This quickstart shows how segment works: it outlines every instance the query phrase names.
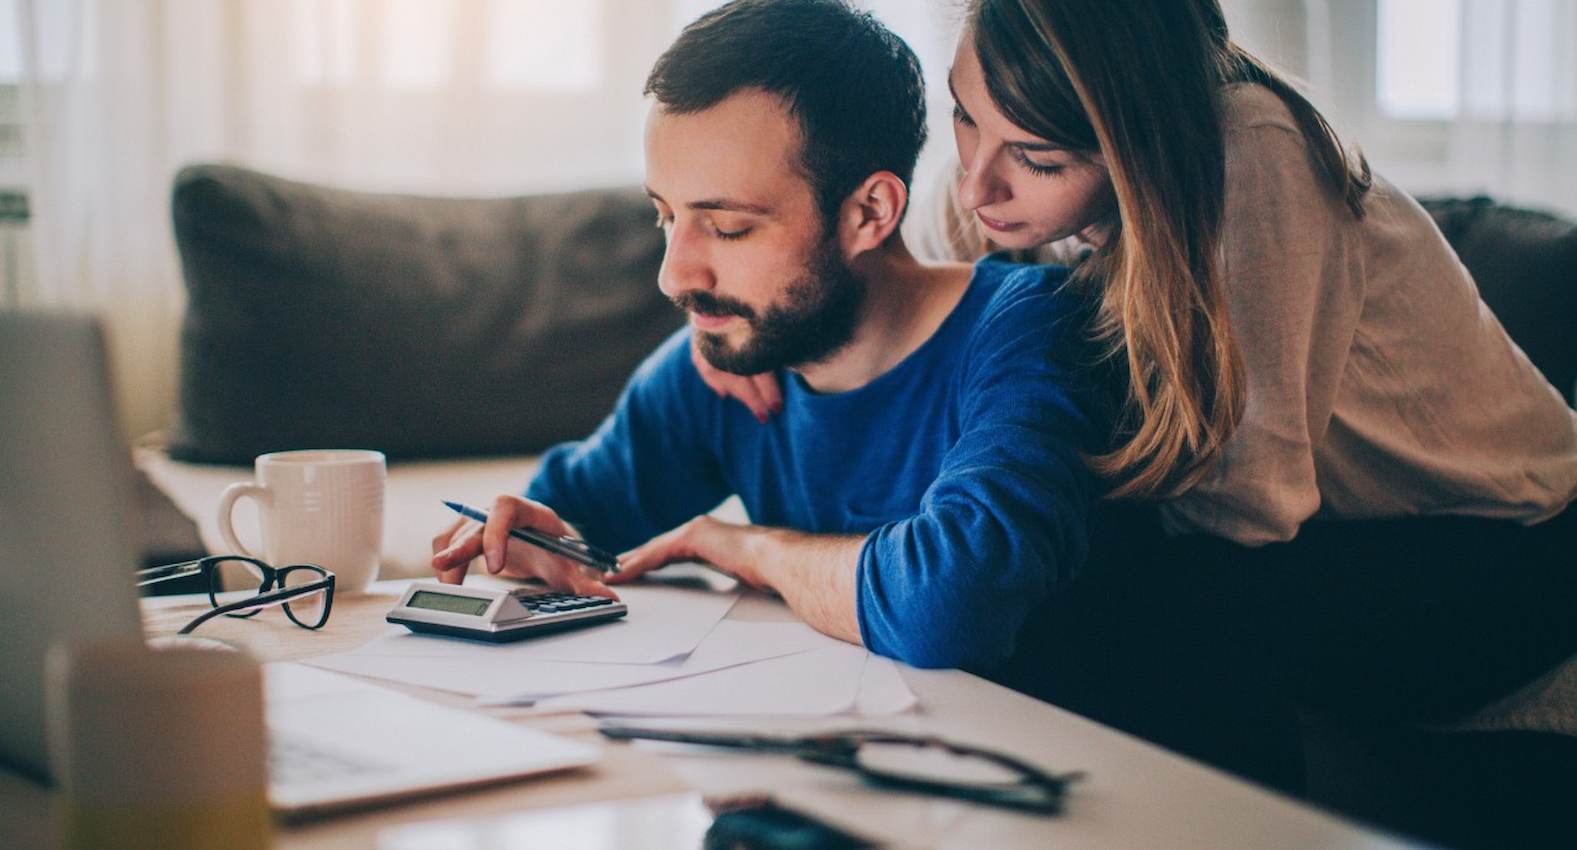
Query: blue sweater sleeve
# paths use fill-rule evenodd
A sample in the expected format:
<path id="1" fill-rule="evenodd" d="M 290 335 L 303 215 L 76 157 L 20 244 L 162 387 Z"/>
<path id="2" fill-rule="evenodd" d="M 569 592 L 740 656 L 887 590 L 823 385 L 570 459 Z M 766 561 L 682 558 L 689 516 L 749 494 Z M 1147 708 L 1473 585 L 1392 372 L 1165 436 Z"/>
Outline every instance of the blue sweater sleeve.
<path id="1" fill-rule="evenodd" d="M 714 445 L 718 429 L 719 399 L 706 389 L 689 358 L 689 329 L 680 329 L 647 358 L 630 379 L 611 414 L 584 440 L 557 445 L 547 452 L 525 495 L 550 506 L 594 545 L 616 552 L 622 552 L 717 506 L 729 492 Z"/>
<path id="2" fill-rule="evenodd" d="M 1080 363 L 1083 350 L 1080 314 L 1046 284 L 1026 285 L 1047 271 L 1027 268 L 1005 280 L 968 348 L 959 379 L 959 440 L 943 457 L 939 475 L 923 495 L 918 514 L 877 528 L 865 540 L 857 569 L 857 613 L 863 642 L 872 650 L 919 667 L 958 667 L 987 672 L 1012 656 L 1021 627 L 1057 584 L 1078 571 L 1086 554 L 1089 513 L 1096 486 L 1081 454 L 1099 448 L 1096 393 Z"/>

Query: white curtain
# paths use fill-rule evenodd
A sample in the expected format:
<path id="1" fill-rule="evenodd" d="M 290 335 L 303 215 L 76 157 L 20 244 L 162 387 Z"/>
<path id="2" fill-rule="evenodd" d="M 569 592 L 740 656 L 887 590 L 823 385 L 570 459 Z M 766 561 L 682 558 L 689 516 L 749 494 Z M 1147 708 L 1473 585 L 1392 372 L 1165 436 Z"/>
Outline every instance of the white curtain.
<path id="1" fill-rule="evenodd" d="M 1229 22 L 1238 42 L 1310 84 L 1310 96 L 1383 175 L 1414 194 L 1489 194 L 1499 200 L 1577 215 L 1577 0 L 1224 0 Z"/>
<path id="2" fill-rule="evenodd" d="M 716 3 L 711 0 L 19 0 L 17 19 L 24 63 L 24 103 L 35 274 L 22 284 L 22 303 L 99 310 L 109 322 L 125 430 L 134 435 L 169 425 L 175 409 L 178 330 L 183 297 L 167 199 L 175 171 L 191 161 L 230 161 L 294 178 L 363 189 L 438 194 L 498 195 L 636 182 L 641 174 L 642 82 L 651 64 L 687 21 Z M 950 51 L 952 0 L 866 0 L 869 6 L 923 53 L 936 102 L 947 99 L 942 81 Z"/>
<path id="3" fill-rule="evenodd" d="M 1450 127 L 1447 174 L 1460 186 L 1477 188 L 1498 195 L 1577 213 L 1577 2 L 1570 0 L 1458 0 L 1461 18 L 1457 107 L 1459 117 Z"/>
<path id="4" fill-rule="evenodd" d="M 137 3 L 106 3 L 94 10 L 81 0 L 24 0 L 18 8 L 23 62 L 23 100 L 34 273 L 17 284 L 21 304 L 96 311 L 108 318 L 124 427 L 133 432 L 161 419 L 172 395 L 174 334 L 179 288 L 165 199 L 174 152 L 166 139 L 168 113 L 154 47 L 162 40 L 162 16 Z"/>

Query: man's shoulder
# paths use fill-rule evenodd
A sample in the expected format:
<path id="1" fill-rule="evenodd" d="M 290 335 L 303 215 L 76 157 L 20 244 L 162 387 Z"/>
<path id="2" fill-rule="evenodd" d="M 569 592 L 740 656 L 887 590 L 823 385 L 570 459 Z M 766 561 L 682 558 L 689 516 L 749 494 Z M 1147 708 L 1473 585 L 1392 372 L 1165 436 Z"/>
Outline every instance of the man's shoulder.
<path id="1" fill-rule="evenodd" d="M 1008 298 L 1039 294 L 1056 295 L 1064 289 L 1069 277 L 1070 269 L 1066 266 L 1050 264 L 1035 264 L 1014 262 L 997 255 L 991 255 L 976 262 L 974 273 L 977 285 L 983 285 L 990 289 L 994 298 Z"/>
<path id="2" fill-rule="evenodd" d="M 1082 328 L 1091 310 L 1089 300 L 1070 283 L 1070 269 L 1065 266 L 1017 263 L 988 258 L 976 264 L 974 285 L 982 288 L 983 303 L 975 329 L 975 336 L 999 336 L 1005 332 L 1016 337 L 1019 329 L 1036 329 L 1050 344 L 1053 337 L 1062 338 L 1064 333 L 1047 334 L 1048 330 Z"/>

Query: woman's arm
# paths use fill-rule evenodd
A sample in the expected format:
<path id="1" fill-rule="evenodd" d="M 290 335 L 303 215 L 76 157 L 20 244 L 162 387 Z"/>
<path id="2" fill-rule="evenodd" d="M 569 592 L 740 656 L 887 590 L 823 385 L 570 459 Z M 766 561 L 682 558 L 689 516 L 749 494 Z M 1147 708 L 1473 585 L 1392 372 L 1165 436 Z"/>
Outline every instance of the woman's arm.
<path id="1" fill-rule="evenodd" d="M 1265 124 L 1228 132 L 1223 258 L 1231 322 L 1248 380 L 1243 421 L 1225 446 L 1219 463 L 1196 487 L 1161 508 L 1170 531 L 1205 531 L 1248 545 L 1290 540 L 1321 505 L 1313 449 L 1323 439 L 1331 418 L 1363 304 L 1363 263 L 1351 212 L 1317 180 L 1303 136 L 1286 126 Z"/>

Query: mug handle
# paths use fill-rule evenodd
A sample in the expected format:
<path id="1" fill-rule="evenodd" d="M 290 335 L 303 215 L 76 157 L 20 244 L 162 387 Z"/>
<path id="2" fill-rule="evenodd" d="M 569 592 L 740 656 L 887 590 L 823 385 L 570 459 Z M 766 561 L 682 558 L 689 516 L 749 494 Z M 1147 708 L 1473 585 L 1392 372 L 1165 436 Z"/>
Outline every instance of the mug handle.
<path id="1" fill-rule="evenodd" d="M 272 508 L 272 493 L 267 487 L 250 482 L 235 482 L 226 487 L 222 494 L 218 509 L 218 524 L 221 535 L 227 546 L 236 553 L 257 559 L 262 558 L 245 548 L 240 542 L 232 526 L 233 507 L 238 499 L 251 496 L 265 510 Z"/>

